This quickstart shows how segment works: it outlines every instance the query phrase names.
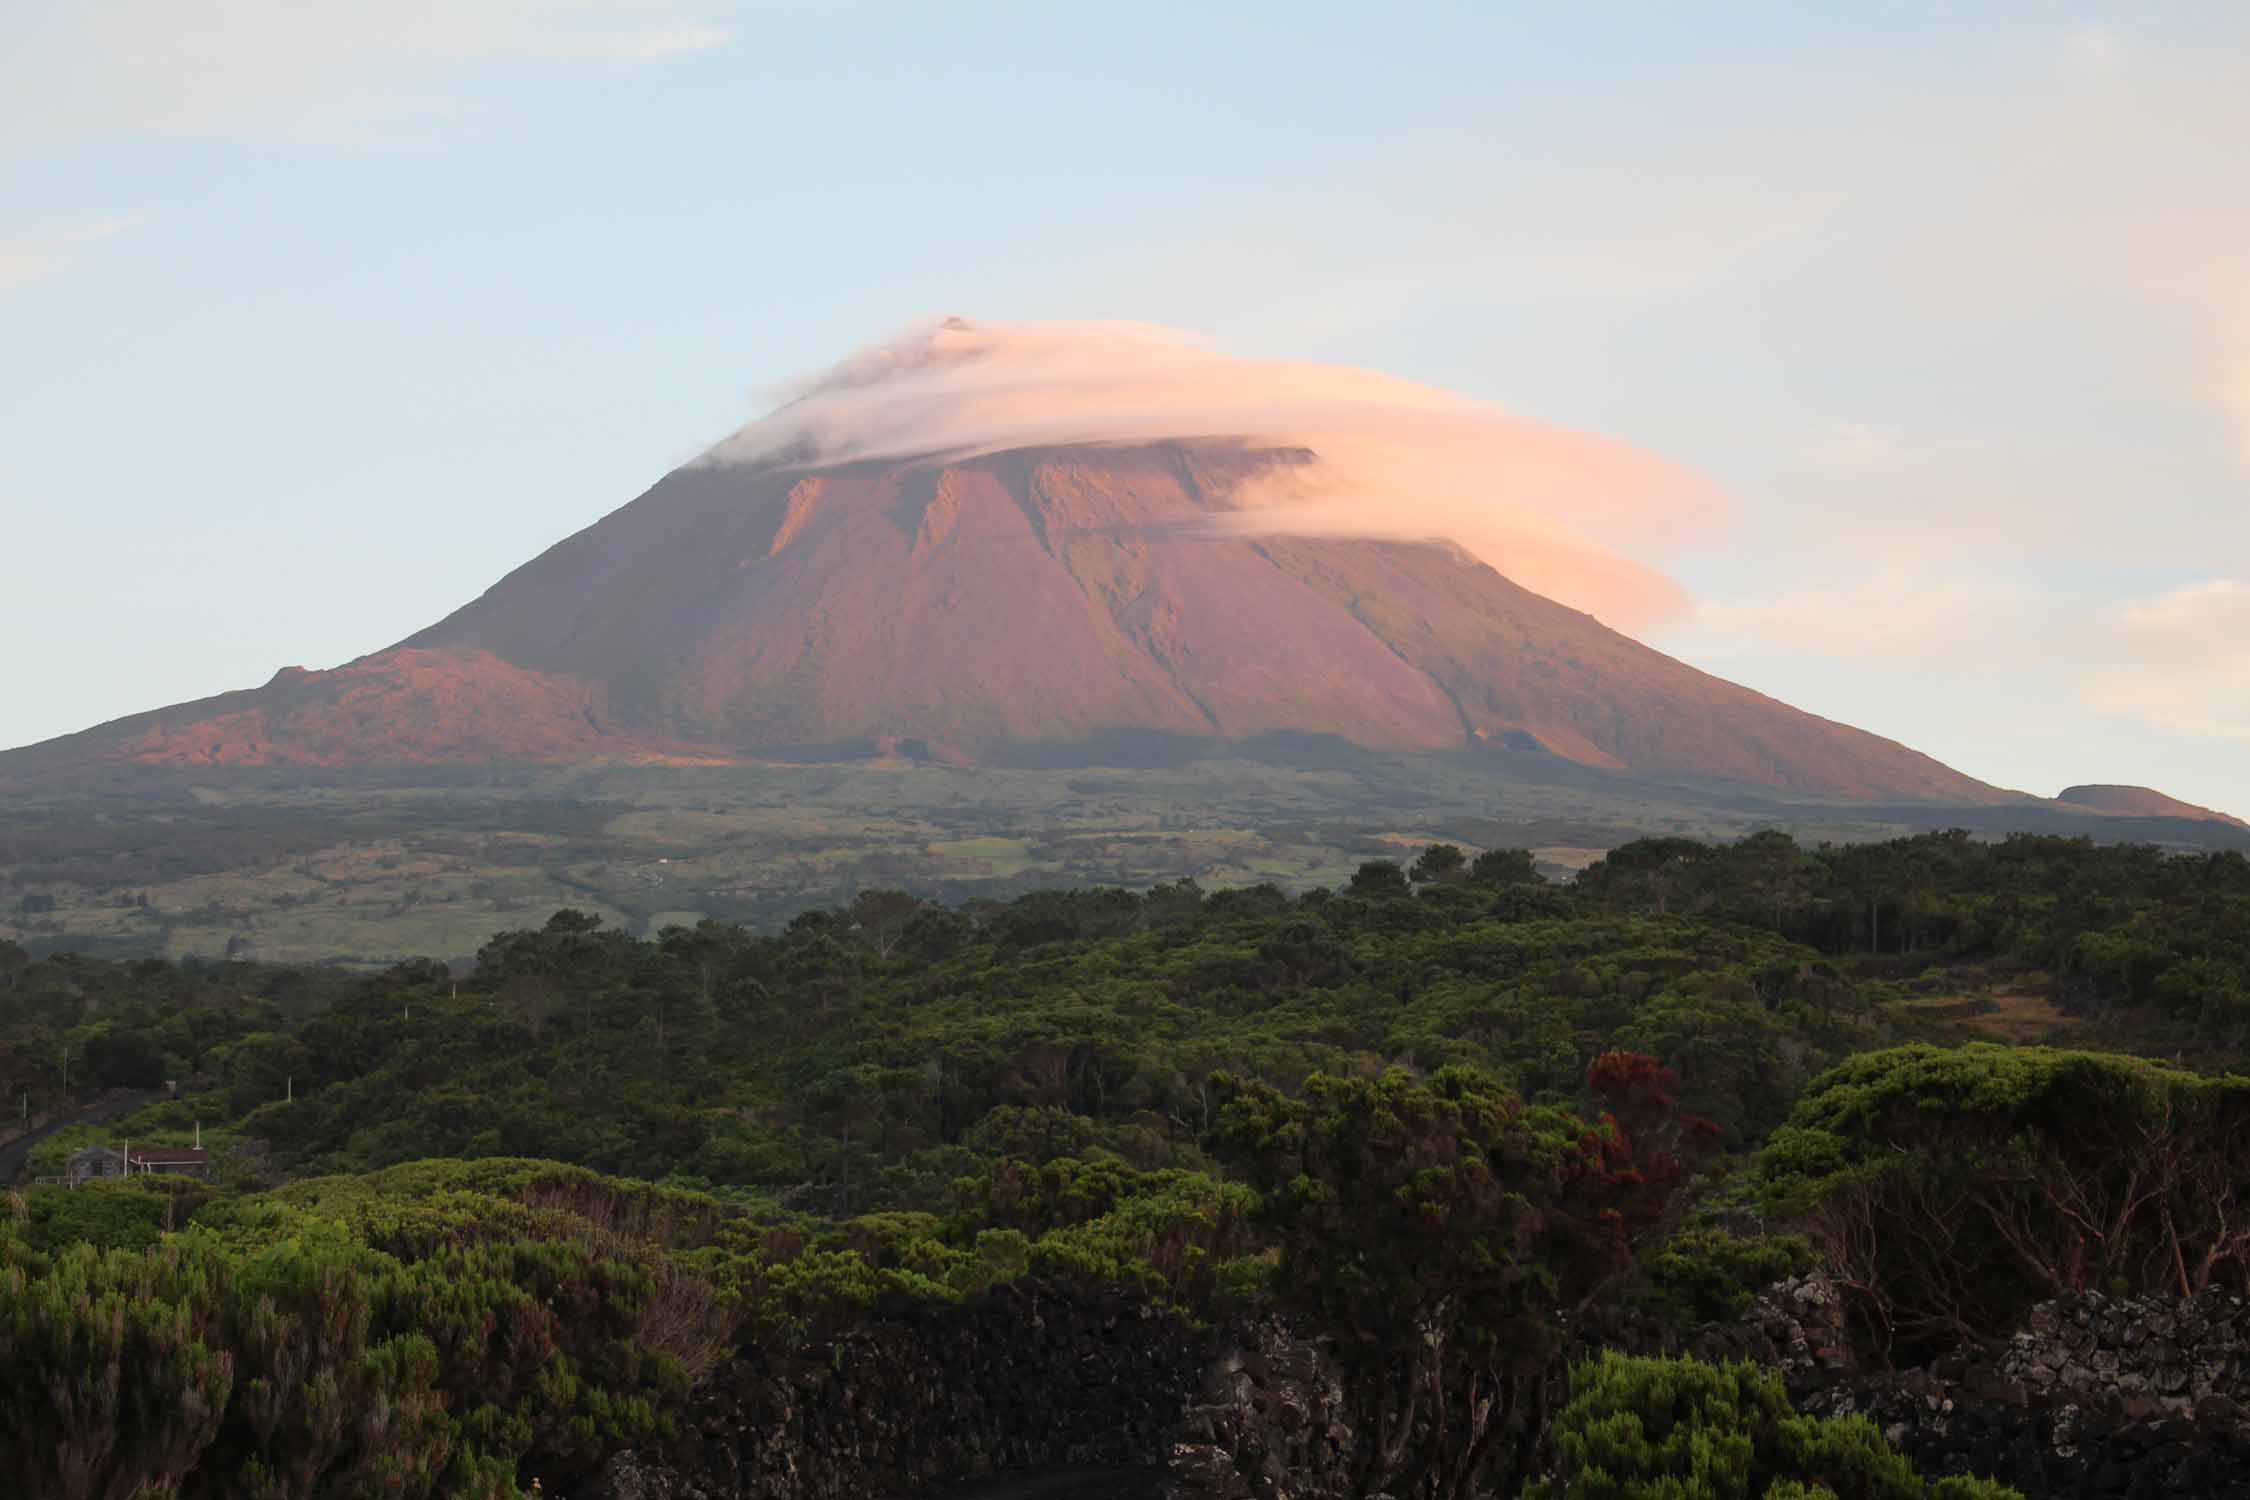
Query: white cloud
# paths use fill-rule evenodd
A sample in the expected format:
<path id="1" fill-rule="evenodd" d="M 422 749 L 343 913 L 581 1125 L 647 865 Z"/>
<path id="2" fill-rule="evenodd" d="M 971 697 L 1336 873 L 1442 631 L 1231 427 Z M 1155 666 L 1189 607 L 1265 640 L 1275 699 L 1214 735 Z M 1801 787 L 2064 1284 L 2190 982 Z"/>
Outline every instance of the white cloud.
<path id="1" fill-rule="evenodd" d="M 2225 578 L 2204 580 L 2106 608 L 2093 608 L 2059 590 L 2030 588 L 2020 582 L 1960 565 L 1931 571 L 1891 569 L 1842 586 L 1802 587 L 1760 598 L 1706 601 L 1665 641 L 1668 648 L 1712 664 L 1780 656 L 1824 658 L 1961 685 L 1982 680 L 2033 713 L 2071 702 L 2192 741 L 2250 741 L 2250 582 Z"/>
<path id="2" fill-rule="evenodd" d="M 2250 202 L 2238 157 L 2250 131 L 2250 52 L 2238 31 L 2172 46 L 2092 25 L 1922 69 L 1874 61 L 1782 82 L 1755 72 L 1682 85 L 1662 134 L 1635 123 L 1541 138 L 1539 152 L 1479 160 L 1449 137 L 1387 143 L 1380 202 L 1335 185 L 1315 193 L 1253 192 L 1239 226 L 1152 257 L 1139 245 L 1109 279 L 1161 281 L 1161 304 L 1194 321 L 1242 330 L 1248 301 L 1270 304 L 1278 326 L 1359 333 L 1401 319 L 1504 307 L 1498 326 L 1554 332 L 1576 319 L 1589 349 L 1675 324 L 1677 310 L 1725 305 L 1737 315 L 1714 356 L 1834 329 L 1829 368 L 1805 371 L 1812 381 L 1836 380 L 1861 365 L 1864 341 L 1893 346 L 1910 331 L 1926 336 L 1929 377 L 1959 384 L 1965 359 L 2005 361 L 2009 349 L 2081 339 L 2118 344 L 2085 380 L 2217 414 L 2239 428 L 2246 469 L 2250 455 Z M 1537 376 L 1517 373 L 1509 400 L 1538 399 Z M 2052 368 L 2032 368 L 2023 388 L 2054 382 Z M 2110 325 L 2140 324 L 2119 341 Z"/>
<path id="3" fill-rule="evenodd" d="M 1896 444 L 1892 436 L 1864 423 L 1845 422 L 1835 424 L 1808 445 L 1804 451 L 1806 460 L 1823 468 L 1860 469 L 1883 463 L 1896 453 Z"/>
<path id="4" fill-rule="evenodd" d="M 665 0 L 162 0 L 48 0 L 47 8 L 12 21 L 13 43 L 0 58 L 0 142 L 39 142 L 118 131 L 196 134 L 276 131 L 329 136 L 446 111 L 431 94 L 449 65 L 498 58 L 649 60 L 704 50 L 724 44 L 727 30 L 679 13 Z"/>
<path id="5" fill-rule="evenodd" d="M 2098 668 L 2081 684 L 2084 700 L 2101 711 L 2130 715 L 2172 732 L 2199 738 L 2250 742 L 2250 581 L 2212 578 L 2125 606 L 2113 620 L 2112 648 L 2117 659 Z"/>
<path id="6" fill-rule="evenodd" d="M 67 266 L 76 247 L 109 237 L 131 227 L 137 221 L 128 217 L 119 217 L 46 235 L 0 242 L 0 293 L 12 290 L 53 274 Z"/>
<path id="7" fill-rule="evenodd" d="M 695 24 L 687 24 L 620 32 L 555 36 L 536 40 L 524 49 L 531 55 L 558 58 L 600 58 L 624 60 L 649 60 L 708 50 L 725 44 L 730 34 L 724 27 Z"/>
<path id="8" fill-rule="evenodd" d="M 0 242 L 0 291 L 8 291 L 41 279 L 60 269 L 68 258 L 50 242 L 26 241 Z"/>
<path id="9" fill-rule="evenodd" d="M 1970 675 L 2013 670 L 2007 660 L 2017 651 L 2054 638 L 2056 606 L 2016 581 L 1967 564 L 1940 566 L 1903 560 L 1868 561 L 1851 576 L 1790 585 L 1774 593 L 1699 601 L 1687 622 L 1667 637 L 1667 647 L 1709 663 L 1782 651 L 1853 661 L 1881 667 Z"/>
<path id="10" fill-rule="evenodd" d="M 2238 458 L 2244 469 L 2250 472 L 2250 287 L 2245 287 L 2245 311 L 2235 319 L 2235 331 L 2226 348 L 2217 355 L 2218 370 L 2215 382 L 2214 399 L 2231 417 Z M 2250 281 L 2250 272 L 2245 272 L 2245 279 Z"/>
<path id="11" fill-rule="evenodd" d="M 1742 268 L 1777 324 L 1816 331 L 1828 354 L 1792 344 L 1807 387 L 1852 390 L 1861 365 L 1888 359 L 1885 423 L 1838 419 L 1737 490 L 1744 554 L 1666 645 L 1702 662 L 1830 658 L 1970 683 L 2033 703 L 2086 704 L 2201 743 L 2250 737 L 2250 622 L 2239 583 L 2212 582 L 2129 603 L 2118 578 L 2194 570 L 2250 578 L 2250 502 L 2238 473 L 2250 470 L 2250 197 L 2241 192 L 2235 145 L 2250 136 L 2250 56 L 2221 44 L 2187 56 L 2097 28 L 2065 35 L 2050 51 L 1997 61 L 1980 94 L 1850 102 L 1814 109 L 1793 132 L 1741 133 L 1731 149 L 1738 172 L 1792 184 L 1818 159 L 1844 191 L 1807 237 L 1819 254 Z M 1923 378 L 1943 397 L 1919 402 L 1896 371 Z"/>
<path id="12" fill-rule="evenodd" d="M 2124 36 L 2109 26 L 2100 24 L 2086 24 L 2065 33 L 2059 42 L 2058 53 L 2066 71 L 2077 75 L 2096 78 L 2113 76 L 2125 66 L 2130 57 L 2130 46 Z"/>
<path id="13" fill-rule="evenodd" d="M 1685 602 L 1676 584 L 1615 550 L 1628 540 L 1645 552 L 1710 538 L 1721 523 L 1719 500 L 1696 475 L 1610 439 L 1538 423 L 1442 389 L 1354 367 L 1230 356 L 1180 331 L 1138 324 L 976 321 L 956 317 L 923 324 L 780 393 L 780 405 L 711 450 L 707 462 L 802 464 L 982 453 L 1048 445 L 1219 437 L 1315 453 L 1313 462 L 1278 466 L 1232 489 L 1224 529 L 1245 533 L 1452 538 L 1526 587 L 1630 630 L 1673 615 Z"/>

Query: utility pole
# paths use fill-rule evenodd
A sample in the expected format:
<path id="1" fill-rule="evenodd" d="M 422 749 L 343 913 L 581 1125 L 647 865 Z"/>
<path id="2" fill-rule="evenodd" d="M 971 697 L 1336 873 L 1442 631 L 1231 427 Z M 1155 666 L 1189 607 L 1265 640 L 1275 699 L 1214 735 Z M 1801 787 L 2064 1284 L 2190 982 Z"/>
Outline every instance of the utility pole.
<path id="1" fill-rule="evenodd" d="M 285 1102 L 293 1103 L 293 1075 L 285 1075 Z"/>

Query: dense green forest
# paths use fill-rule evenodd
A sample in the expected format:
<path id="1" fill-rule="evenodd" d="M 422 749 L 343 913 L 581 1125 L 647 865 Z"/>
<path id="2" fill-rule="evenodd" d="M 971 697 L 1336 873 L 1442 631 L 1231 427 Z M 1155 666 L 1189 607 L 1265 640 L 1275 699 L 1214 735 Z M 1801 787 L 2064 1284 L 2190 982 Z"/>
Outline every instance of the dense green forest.
<path id="1" fill-rule="evenodd" d="M 2228 1213 L 2250 1179 L 2250 1085 L 2227 1070 L 2250 1039 L 2250 860 L 2051 838 L 1950 835 L 1810 850 L 1777 833 L 1719 846 L 1659 839 L 1622 846 L 1567 886 L 1542 880 L 1525 851 L 1430 848 L 1409 867 L 1374 861 L 1338 891 L 1069 890 L 948 907 L 877 889 L 766 936 L 711 922 L 637 941 L 575 911 L 491 941 L 468 973 L 416 962 L 375 974 L 233 963 L 106 962 L 0 947 L 0 1086 L 25 1114 L 103 1089 L 181 1085 L 182 1097 L 42 1141 L 0 1227 L 6 1423 L 54 1423 L 45 1371 L 107 1368 L 109 1385 L 70 1407 L 88 1441 L 168 1494 L 508 1494 L 535 1475 L 565 1483 L 668 1420 L 686 1386 L 727 1348 L 817 1339 L 887 1296 L 953 1300 L 1025 1275 L 1129 1287 L 1197 1323 L 1272 1304 L 1343 1332 L 1372 1438 L 1368 1486 L 1463 1495 L 1503 1474 L 1556 1401 L 1549 1370 L 1573 1316 L 1615 1302 L 1679 1323 L 1731 1314 L 1762 1281 L 1821 1260 L 1839 1280 L 1868 1349 L 1903 1360 L 1953 1339 L 2004 1337 L 2015 1313 L 2059 1289 L 2244 1287 L 2250 1236 Z M 1570 1405 L 1695 1398 L 1767 1445 L 1726 1493 L 1775 1494 L 1869 1436 L 1788 1426 L 1763 1388 L 1617 1368 L 1570 1387 Z M 185 1141 L 198 1126 L 219 1162 L 213 1181 L 44 1186 L 88 1140 Z M 67 1457 L 23 1455 L 22 1494 L 130 1493 L 35 1468 Z M 2095 1237 L 2063 1205 L 2111 1204 Z"/>

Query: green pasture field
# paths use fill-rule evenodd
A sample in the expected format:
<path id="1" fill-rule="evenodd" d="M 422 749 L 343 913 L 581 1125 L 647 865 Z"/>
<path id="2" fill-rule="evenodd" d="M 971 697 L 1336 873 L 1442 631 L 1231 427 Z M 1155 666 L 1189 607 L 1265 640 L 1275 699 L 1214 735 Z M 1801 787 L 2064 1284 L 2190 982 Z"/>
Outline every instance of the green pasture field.
<path id="1" fill-rule="evenodd" d="M 1916 825 L 1850 809 L 1759 804 L 1694 790 L 1604 778 L 1553 765 L 1497 766 L 1450 757 L 1362 758 L 1302 766 L 1231 757 L 1160 767 L 986 768 L 890 760 L 804 765 L 476 769 L 390 774 L 203 772 L 133 790 L 0 799 L 0 935 L 41 951 L 382 964 L 410 957 L 466 960 L 494 933 L 538 924 L 559 907 L 584 909 L 637 934 L 708 917 L 766 927 L 876 887 L 957 901 L 1058 885 L 1148 885 L 1188 877 L 1214 888 L 1268 882 L 1292 889 L 1341 884 L 1365 859 L 1409 860 L 1430 842 L 1529 848 L 1549 878 L 1567 879 L 1621 841 L 1658 834 L 1720 840 L 1778 825 L 1808 842 L 1892 838 Z"/>

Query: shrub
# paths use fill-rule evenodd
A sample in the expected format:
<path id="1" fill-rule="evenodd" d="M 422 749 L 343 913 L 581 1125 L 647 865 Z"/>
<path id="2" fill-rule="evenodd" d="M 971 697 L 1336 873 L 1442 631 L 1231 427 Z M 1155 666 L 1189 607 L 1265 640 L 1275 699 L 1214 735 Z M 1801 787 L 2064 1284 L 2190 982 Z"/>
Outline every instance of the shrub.
<path id="1" fill-rule="evenodd" d="M 2250 1078 L 2205 1077 L 2120 1055 L 1979 1044 L 1956 1048 L 1914 1046 L 1863 1054 L 1816 1078 L 1763 1155 L 1759 1178 L 1772 1208 L 1799 1216 L 1879 1348 L 1937 1345 L 1959 1337 L 2004 1338 L 2035 1300 L 2085 1289 L 2189 1295 L 2215 1285 L 2250 1291 Z"/>
<path id="2" fill-rule="evenodd" d="M 1829 1420 L 1793 1412 L 1777 1376 L 1748 1363 L 1711 1364 L 1691 1359 L 1632 1358 L 1609 1353 L 1572 1369 L 1568 1401 L 1555 1418 L 1556 1473 L 1528 1490 L 1529 1500 L 2023 1500 L 2018 1492 L 1988 1480 L 1951 1478 L 1928 1486 L 1863 1416 Z"/>

